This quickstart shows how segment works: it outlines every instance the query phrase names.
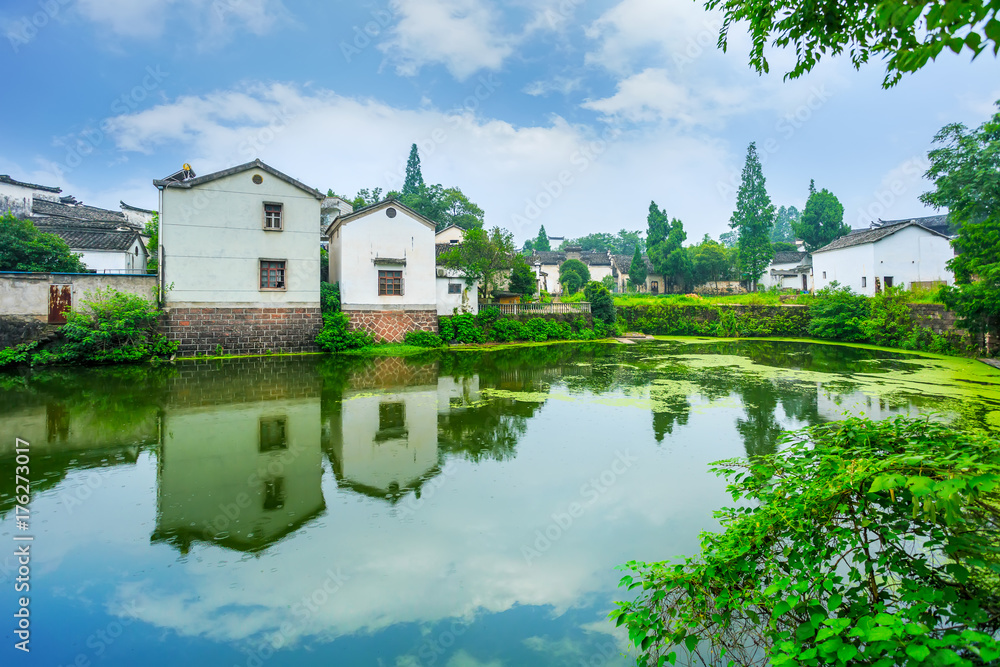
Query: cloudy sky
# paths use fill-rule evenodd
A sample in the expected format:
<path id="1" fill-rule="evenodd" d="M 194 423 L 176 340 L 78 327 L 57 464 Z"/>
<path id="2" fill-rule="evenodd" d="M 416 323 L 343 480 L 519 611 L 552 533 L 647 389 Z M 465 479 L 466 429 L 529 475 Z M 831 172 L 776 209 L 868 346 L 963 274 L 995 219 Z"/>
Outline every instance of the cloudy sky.
<path id="1" fill-rule="evenodd" d="M 856 72 L 845 59 L 825 61 L 810 75 L 794 82 L 781 81 L 791 55 L 773 53 L 771 75 L 759 76 L 747 66 L 748 41 L 744 29 L 735 29 L 728 54 L 714 47 L 720 18 L 685 0 L 378 0 L 352 3 L 324 0 L 4 0 L 0 13 L 0 59 L 10 95 L 0 109 L 0 174 L 59 187 L 90 204 L 115 207 L 119 200 L 155 209 L 154 178 L 165 177 L 188 161 L 199 175 L 258 158 L 319 189 L 352 196 L 363 187 L 399 188 L 409 146 L 418 143 L 426 181 L 460 188 L 485 209 L 487 224 L 507 227 L 520 241 L 544 225 L 551 235 L 577 236 L 597 231 L 643 228 L 650 199 L 684 221 L 690 240 L 726 232 L 748 143 L 755 141 L 763 157 L 769 192 L 776 204 L 803 206 L 810 177 L 839 196 L 854 227 L 870 221 L 933 214 L 916 199 L 929 186 L 922 178 L 933 134 L 949 121 L 977 125 L 987 118 L 1000 94 L 1000 62 L 986 54 L 976 61 L 949 53 L 889 91 L 880 88 L 884 70 L 878 62 Z"/>

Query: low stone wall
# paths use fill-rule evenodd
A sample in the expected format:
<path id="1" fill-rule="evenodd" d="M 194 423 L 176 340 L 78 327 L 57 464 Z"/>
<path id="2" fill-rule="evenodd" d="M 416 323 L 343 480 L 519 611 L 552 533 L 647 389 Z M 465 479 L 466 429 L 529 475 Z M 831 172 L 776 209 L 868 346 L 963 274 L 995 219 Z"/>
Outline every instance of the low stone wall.
<path id="1" fill-rule="evenodd" d="M 21 343 L 39 339 L 52 328 L 37 319 L 20 317 L 0 316 L 0 349 L 16 346 Z"/>
<path id="2" fill-rule="evenodd" d="M 421 331 L 438 332 L 438 318 L 436 310 L 391 310 L 387 311 L 359 310 L 350 311 L 344 310 L 350 319 L 350 329 L 364 331 L 372 335 L 377 341 L 382 340 L 393 343 L 402 342 L 407 332 L 414 331 Z"/>
<path id="3" fill-rule="evenodd" d="M 956 314 L 940 304 L 908 304 L 911 312 L 917 324 L 928 328 L 936 334 L 956 333 L 965 334 L 966 332 L 958 327 Z"/>
<path id="4" fill-rule="evenodd" d="M 322 317 L 319 308 L 240 308 L 214 307 L 210 308 L 169 308 L 165 310 L 161 329 L 168 339 L 179 343 L 179 355 L 186 356 L 223 353 L 228 355 L 315 352 L 319 350 L 314 340 L 322 327 Z"/>
<path id="5" fill-rule="evenodd" d="M 157 275 L 74 274 L 0 272 L 0 316 L 8 316 L 24 319 L 35 319 L 42 322 L 47 322 L 48 314 L 50 285 L 71 285 L 71 307 L 78 308 L 81 300 L 87 298 L 87 293 L 110 287 L 122 292 L 133 293 L 153 302 L 157 283 Z"/>
<path id="6" fill-rule="evenodd" d="M 515 315 L 504 315 L 503 318 L 516 320 L 523 322 L 538 318 L 559 322 L 572 323 L 582 317 L 587 323 L 589 327 L 593 327 L 593 315 L 589 312 L 585 313 L 581 312 L 573 312 L 571 313 L 522 313 Z"/>

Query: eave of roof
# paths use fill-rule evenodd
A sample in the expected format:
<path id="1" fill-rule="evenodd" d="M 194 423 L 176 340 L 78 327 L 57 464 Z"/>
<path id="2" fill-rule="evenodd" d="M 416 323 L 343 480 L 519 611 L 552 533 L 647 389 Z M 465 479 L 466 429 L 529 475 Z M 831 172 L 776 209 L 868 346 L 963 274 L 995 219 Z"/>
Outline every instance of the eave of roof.
<path id="1" fill-rule="evenodd" d="M 813 251 L 812 254 L 833 251 L 877 242 L 908 227 L 917 227 L 929 233 L 950 241 L 949 237 L 914 221 L 906 221 L 893 225 L 888 225 L 867 230 L 859 230 L 838 239 L 823 247 Z"/>
<path id="2" fill-rule="evenodd" d="M 134 211 L 151 214 L 156 214 L 157 211 L 145 209 L 137 207 L 132 206 L 127 204 L 123 201 L 120 200 L 120 205 L 122 208 Z"/>
<path id="3" fill-rule="evenodd" d="M 335 229 L 342 225 L 369 214 L 391 206 L 402 210 L 406 212 L 412 217 L 435 230 L 437 226 L 434 221 L 419 213 L 394 198 L 386 198 L 384 200 L 357 210 L 345 215 L 341 215 L 334 219 L 327 228 L 326 235 L 330 236 Z"/>
<path id="4" fill-rule="evenodd" d="M 20 181 L 13 179 L 8 175 L 0 175 L 0 182 L 18 186 L 30 188 L 55 193 L 61 193 L 62 191 L 61 187 L 47 186 L 25 182 Z"/>
<path id="5" fill-rule="evenodd" d="M 326 198 L 322 193 L 287 175 L 268 165 L 257 158 L 254 161 L 202 176 L 179 182 L 157 179 L 152 182 L 158 188 L 180 188 L 189 189 L 209 182 L 254 169 L 260 169 L 306 192 L 320 201 Z"/>

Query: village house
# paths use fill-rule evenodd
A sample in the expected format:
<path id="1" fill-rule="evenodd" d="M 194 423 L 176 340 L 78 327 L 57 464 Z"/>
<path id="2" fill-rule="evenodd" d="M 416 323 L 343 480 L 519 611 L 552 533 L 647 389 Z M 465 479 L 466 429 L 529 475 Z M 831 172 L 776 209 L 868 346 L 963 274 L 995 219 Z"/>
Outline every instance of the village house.
<path id="1" fill-rule="evenodd" d="M 812 253 L 813 270 L 815 289 L 823 289 L 835 281 L 859 294 L 872 296 L 882 289 L 894 286 L 902 286 L 907 289 L 920 288 L 931 288 L 944 284 L 953 284 L 955 278 L 945 264 L 955 255 L 948 236 L 923 225 L 916 219 L 884 222 L 869 229 L 855 230 Z"/>
<path id="2" fill-rule="evenodd" d="M 526 257 L 526 261 L 535 271 L 539 292 L 544 291 L 552 295 L 562 295 L 562 287 L 559 280 L 559 270 L 562 264 L 571 259 L 576 259 L 587 265 L 592 280 L 599 282 L 606 276 L 613 275 L 611 256 L 607 252 L 591 251 L 582 251 L 579 246 L 567 246 L 563 251 L 537 251 Z"/>
<path id="3" fill-rule="evenodd" d="M 7 175 L 0 175 L 0 215 L 10 213 L 19 218 L 31 217 L 34 200 L 59 201 L 62 190 L 57 187 L 40 185 L 16 180 Z"/>
<path id="4" fill-rule="evenodd" d="M 610 255 L 613 279 L 615 279 L 617 291 L 623 293 L 628 292 L 630 288 L 629 273 L 633 259 L 633 255 Z M 637 291 L 641 293 L 658 294 L 664 293 L 666 282 L 664 276 L 656 273 L 654 267 L 646 254 L 641 254 L 646 267 L 647 275 L 645 283 L 637 287 Z"/>
<path id="5" fill-rule="evenodd" d="M 451 224 L 436 232 L 435 237 L 435 244 L 442 245 L 459 245 L 464 239 L 464 230 L 457 225 Z"/>
<path id="6" fill-rule="evenodd" d="M 257 160 L 198 178 L 189 167 L 154 183 L 160 193 L 159 251 L 160 285 L 168 338 L 178 342 L 182 354 L 229 353 L 303 352 L 316 350 L 315 338 L 322 325 L 320 310 L 320 232 L 318 226 L 324 197 L 320 192 Z"/>
<path id="7" fill-rule="evenodd" d="M 435 234 L 437 293 L 437 311 L 439 316 L 448 316 L 458 314 L 479 312 L 478 281 L 470 286 L 464 274 L 457 269 L 444 266 L 441 260 L 443 254 L 461 245 L 464 240 L 465 231 L 456 225 L 449 225 Z"/>
<path id="8" fill-rule="evenodd" d="M 120 274 L 147 274 L 148 251 L 138 231 L 119 223 L 99 222 L 84 222 L 76 223 L 60 219 L 36 219 L 32 220 L 40 231 L 53 234 L 65 241 L 72 252 L 81 254 L 81 260 L 89 270 L 97 273 Z"/>
<path id="9" fill-rule="evenodd" d="M 758 284 L 765 288 L 792 289 L 808 292 L 812 290 L 812 257 L 807 251 L 776 251 L 767 270 Z"/>
<path id="10" fill-rule="evenodd" d="M 387 199 L 336 218 L 327 230 L 330 245 L 329 258 L 329 280 L 340 284 L 341 310 L 349 316 L 352 328 L 367 331 L 378 339 L 394 342 L 402 341 L 407 332 L 418 330 L 437 332 L 438 298 L 438 277 L 436 268 L 435 222 L 393 199 Z M 441 277 L 447 286 L 448 277 Z"/>

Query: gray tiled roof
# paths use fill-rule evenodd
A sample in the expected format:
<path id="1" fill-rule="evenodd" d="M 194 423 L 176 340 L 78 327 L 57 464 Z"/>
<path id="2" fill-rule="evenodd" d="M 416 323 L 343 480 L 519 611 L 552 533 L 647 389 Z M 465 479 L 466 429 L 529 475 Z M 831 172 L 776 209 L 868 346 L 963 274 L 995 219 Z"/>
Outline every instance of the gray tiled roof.
<path id="1" fill-rule="evenodd" d="M 70 220 L 116 222 L 123 224 L 128 224 L 127 217 L 120 211 L 113 211 L 79 204 L 73 205 L 38 199 L 32 201 L 32 213 L 38 216 L 48 216 Z"/>
<path id="2" fill-rule="evenodd" d="M 88 250 L 117 251 L 129 251 L 138 236 L 134 230 L 121 231 L 102 227 L 72 226 L 59 226 L 38 224 L 40 231 L 53 234 L 61 238 L 75 251 Z"/>
<path id="3" fill-rule="evenodd" d="M 61 188 L 52 186 L 47 186 L 25 182 L 18 181 L 12 178 L 8 175 L 0 175 L 0 183 L 6 183 L 11 185 L 15 185 L 54 193 L 58 193 L 62 192 Z"/>
<path id="4" fill-rule="evenodd" d="M 633 255 L 613 255 L 612 258 L 613 265 L 618 271 L 620 273 L 627 275 L 630 269 L 633 258 Z M 655 273 L 653 265 L 646 254 L 642 254 L 642 258 L 646 266 L 647 274 L 653 274 Z"/>
<path id="5" fill-rule="evenodd" d="M 560 265 L 567 260 L 568 256 L 566 252 L 562 251 L 537 251 L 526 258 L 530 266 L 539 263 L 545 265 Z M 595 251 L 588 251 L 580 254 L 580 261 L 590 266 L 609 266 L 611 261 L 607 253 Z"/>
<path id="6" fill-rule="evenodd" d="M 166 179 L 153 181 L 154 185 L 160 188 L 182 188 L 186 189 L 256 168 L 260 169 L 306 192 L 321 201 L 327 198 L 316 189 L 308 186 L 299 181 L 256 159 L 257 160 L 203 176 L 191 178 L 181 181 L 169 180 L 178 174 L 174 174 Z"/>
<path id="7" fill-rule="evenodd" d="M 930 229 L 917 222 L 909 220 L 870 229 L 854 230 L 849 234 L 836 240 L 825 246 L 814 251 L 814 253 L 824 252 L 876 242 L 910 226 L 916 226 L 938 236 L 948 239 L 946 235 Z"/>
<path id="8" fill-rule="evenodd" d="M 156 211 L 150 210 L 137 207 L 126 204 L 125 202 L 120 200 L 120 206 L 124 209 L 150 214 L 154 214 L 158 212 Z"/>
<path id="9" fill-rule="evenodd" d="M 772 264 L 782 264 L 799 263 L 808 254 L 803 251 L 775 251 L 773 261 L 772 259 Z"/>
<path id="10" fill-rule="evenodd" d="M 939 215 L 887 221 L 880 220 L 872 225 L 878 227 L 890 226 L 906 222 L 913 222 L 938 233 L 951 236 L 948 213 Z"/>

